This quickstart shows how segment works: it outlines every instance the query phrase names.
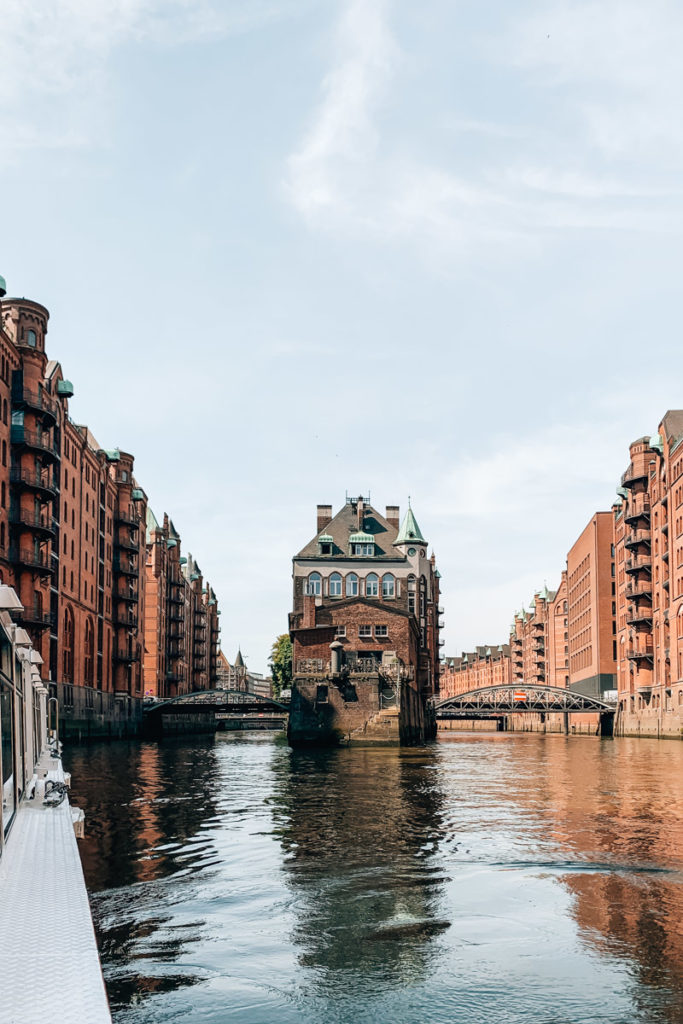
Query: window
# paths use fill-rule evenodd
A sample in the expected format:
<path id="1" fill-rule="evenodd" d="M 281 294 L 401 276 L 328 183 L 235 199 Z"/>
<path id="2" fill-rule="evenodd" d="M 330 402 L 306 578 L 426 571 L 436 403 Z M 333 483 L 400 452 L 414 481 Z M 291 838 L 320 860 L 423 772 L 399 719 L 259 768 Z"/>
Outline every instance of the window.
<path id="1" fill-rule="evenodd" d="M 374 543 L 372 544 L 352 544 L 352 555 L 369 556 L 374 556 Z"/>
<path id="2" fill-rule="evenodd" d="M 382 594 L 383 598 L 395 598 L 395 580 L 392 574 L 385 574 L 382 580 Z"/>
<path id="3" fill-rule="evenodd" d="M 94 632 L 91 618 L 87 618 L 85 628 L 85 647 L 84 672 L 85 682 L 87 686 L 92 686 L 93 682 L 94 648 Z"/>
<path id="4" fill-rule="evenodd" d="M 329 579 L 329 595 L 332 597 L 342 597 L 342 581 L 340 573 L 333 573 Z"/>
<path id="5" fill-rule="evenodd" d="M 320 555 L 330 555 L 332 552 L 332 545 L 329 543 L 320 543 Z"/>
<path id="6" fill-rule="evenodd" d="M 337 625 L 335 633 L 336 637 L 346 637 L 346 625 Z"/>
<path id="7" fill-rule="evenodd" d="M 353 597 L 358 596 L 359 590 L 359 582 L 358 577 L 355 573 L 351 573 L 346 576 L 346 597 Z"/>
<path id="8" fill-rule="evenodd" d="M 360 625 L 358 633 L 359 638 L 372 638 L 372 625 Z"/>
<path id="9" fill-rule="evenodd" d="M 385 625 L 375 625 L 375 637 L 379 638 L 388 637 L 388 627 Z"/>
<path id="10" fill-rule="evenodd" d="M 65 611 L 63 623 L 63 682 L 71 682 L 73 678 L 73 659 L 74 637 L 74 622 L 71 610 L 67 607 Z"/>
<path id="11" fill-rule="evenodd" d="M 319 573 L 315 572 L 308 577 L 306 589 L 306 594 L 314 596 L 320 596 L 321 592 L 321 577 Z"/>
<path id="12" fill-rule="evenodd" d="M 373 573 L 367 575 L 365 591 L 367 597 L 377 597 L 379 593 L 379 579 L 377 575 Z"/>
<path id="13" fill-rule="evenodd" d="M 37 339 L 35 330 L 29 329 L 27 332 L 27 344 L 31 347 L 37 347 Z"/>

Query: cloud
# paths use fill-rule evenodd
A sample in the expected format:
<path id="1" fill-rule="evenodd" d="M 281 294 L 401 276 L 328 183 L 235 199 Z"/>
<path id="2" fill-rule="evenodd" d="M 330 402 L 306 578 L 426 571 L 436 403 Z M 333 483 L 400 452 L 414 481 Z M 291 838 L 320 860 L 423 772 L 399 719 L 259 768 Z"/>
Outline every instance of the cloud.
<path id="1" fill-rule="evenodd" d="M 472 48 L 482 65 L 516 97 L 519 107 L 502 112 L 500 124 L 480 119 L 475 95 L 425 95 L 423 110 L 441 114 L 432 122 L 447 139 L 450 158 L 438 161 L 426 155 L 440 144 L 421 124 L 401 116 L 404 71 L 425 64 L 424 56 L 406 51 L 391 28 L 392 5 L 347 1 L 335 35 L 329 66 L 309 128 L 286 161 L 285 196 L 311 229 L 385 243 L 412 241 L 428 251 L 435 244 L 463 254 L 483 246 L 489 255 L 498 247 L 531 248 L 554 231 L 681 233 L 680 178 L 683 130 L 676 104 L 683 87 L 683 66 L 678 57 L 683 39 L 683 16 L 671 3 L 661 0 L 647 6 L 606 0 L 584 4 L 566 3 L 532 14 L 524 3 L 507 19 L 497 19 L 497 34 L 485 40 L 471 36 Z M 673 156 L 676 166 L 665 172 L 653 162 L 654 154 Z M 410 81 L 418 98 L 421 83 Z"/>
<path id="2" fill-rule="evenodd" d="M 0 92 L 3 102 L 0 124 L 3 142 L 1 159 L 6 162 L 21 156 L 27 149 L 84 147 L 95 140 L 101 127 L 109 57 L 126 43 L 166 46 L 186 45 L 253 30 L 278 19 L 293 16 L 309 6 L 311 0 L 197 0 L 3 0 L 0 39 Z"/>

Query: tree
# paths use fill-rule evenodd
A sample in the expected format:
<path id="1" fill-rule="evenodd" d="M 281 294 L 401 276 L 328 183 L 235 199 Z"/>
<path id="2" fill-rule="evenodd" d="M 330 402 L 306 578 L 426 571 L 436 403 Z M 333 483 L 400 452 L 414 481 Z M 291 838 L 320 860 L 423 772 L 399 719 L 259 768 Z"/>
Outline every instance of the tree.
<path id="1" fill-rule="evenodd" d="M 278 636 L 272 646 L 270 658 L 270 667 L 272 675 L 272 683 L 273 695 L 276 699 L 280 696 L 282 689 L 290 687 L 292 678 L 292 644 L 288 634 Z"/>

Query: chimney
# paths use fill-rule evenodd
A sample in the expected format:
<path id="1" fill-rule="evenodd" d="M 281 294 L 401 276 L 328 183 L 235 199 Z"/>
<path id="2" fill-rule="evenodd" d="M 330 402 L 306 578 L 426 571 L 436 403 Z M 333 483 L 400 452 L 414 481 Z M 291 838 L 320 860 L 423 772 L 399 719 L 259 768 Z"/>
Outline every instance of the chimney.
<path id="1" fill-rule="evenodd" d="M 315 596 L 306 594 L 303 598 L 302 628 L 314 628 L 316 623 L 316 613 Z"/>
<path id="2" fill-rule="evenodd" d="M 362 532 L 364 525 L 364 510 L 365 512 L 364 500 L 362 496 L 359 496 L 357 502 L 357 516 L 358 530 Z"/>
<path id="3" fill-rule="evenodd" d="M 318 505 L 317 507 L 317 533 L 320 533 L 332 520 L 332 505 Z"/>
<path id="4" fill-rule="evenodd" d="M 400 510 L 399 506 L 387 505 L 385 518 L 391 526 L 398 530 L 400 527 Z"/>

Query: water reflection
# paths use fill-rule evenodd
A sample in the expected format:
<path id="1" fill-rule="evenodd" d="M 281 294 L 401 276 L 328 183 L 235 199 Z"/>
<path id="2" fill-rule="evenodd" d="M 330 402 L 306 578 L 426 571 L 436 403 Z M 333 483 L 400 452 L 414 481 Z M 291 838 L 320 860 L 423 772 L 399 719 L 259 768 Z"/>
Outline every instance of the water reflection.
<path id="1" fill-rule="evenodd" d="M 435 855 L 439 844 L 442 796 L 437 775 L 438 752 L 434 749 L 396 752 L 373 749 L 294 752 L 275 792 L 277 830 L 284 851 L 287 881 L 296 898 L 296 924 L 292 935 L 301 965 L 326 971 L 326 978 L 316 977 L 317 986 L 346 988 L 352 971 L 357 985 L 363 976 L 378 984 L 422 978 L 429 969 L 434 937 L 450 926 L 442 916 L 440 898 L 445 879 Z"/>
<path id="2" fill-rule="evenodd" d="M 426 749 L 293 752 L 271 735 L 223 735 L 157 744 L 118 743 L 69 750 L 76 800 L 86 809 L 87 829 L 81 849 L 115 1022 L 220 1021 L 234 1019 L 255 1024 L 345 1024 L 391 1020 L 513 1024 L 587 1024 L 596 1020 L 625 1024 L 679 1024 L 683 1015 L 683 743 L 501 734 L 452 737 Z"/>

